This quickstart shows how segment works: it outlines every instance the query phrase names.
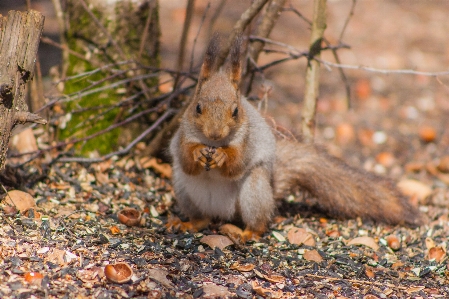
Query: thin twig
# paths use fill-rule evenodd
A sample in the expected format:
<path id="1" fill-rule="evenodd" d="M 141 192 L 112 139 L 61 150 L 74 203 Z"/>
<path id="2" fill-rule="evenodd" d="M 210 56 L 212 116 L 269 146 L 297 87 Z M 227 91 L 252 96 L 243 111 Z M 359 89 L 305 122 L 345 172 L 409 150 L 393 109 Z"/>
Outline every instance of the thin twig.
<path id="1" fill-rule="evenodd" d="M 204 23 L 205 18 L 210 7 L 210 2 L 208 2 L 208 4 L 204 12 L 199 26 L 198 27 L 197 33 L 194 39 L 192 48 L 191 52 L 191 56 L 189 70 L 191 72 L 193 72 L 193 68 L 194 58 L 195 49 L 197 42 L 197 40 L 201 30 Z"/>
<path id="2" fill-rule="evenodd" d="M 343 38 L 343 36 L 346 30 L 348 24 L 354 13 L 356 2 L 356 0 L 352 0 L 352 4 L 348 15 L 346 19 L 338 40 L 341 42 Z"/>
<path id="3" fill-rule="evenodd" d="M 122 58 L 124 60 L 126 60 L 126 56 L 122 49 L 118 44 L 115 38 L 113 38 L 109 31 L 103 26 L 100 21 L 94 14 L 90 8 L 89 8 L 84 0 L 78 0 L 78 1 L 84 9 L 86 11 L 97 26 L 103 33 L 108 38 L 108 42 L 112 43 L 118 53 Z"/>
<path id="4" fill-rule="evenodd" d="M 260 11 L 263 7 L 269 0 L 255 0 L 252 4 L 241 16 L 239 20 L 234 26 L 232 31 L 227 41 L 223 46 L 220 51 L 217 61 L 217 66 L 222 66 L 228 55 L 230 49 L 236 37 L 244 31 L 244 30 L 252 20 Z"/>
<path id="5" fill-rule="evenodd" d="M 182 70 L 184 62 L 186 47 L 188 34 L 190 27 L 194 11 L 194 0 L 188 0 L 187 2 L 186 13 L 184 22 L 183 27 L 179 48 L 177 64 L 177 69 L 179 73 Z M 178 86 L 179 79 L 179 75 L 176 75 L 174 83 L 174 87 Z"/>
<path id="6" fill-rule="evenodd" d="M 334 63 L 320 59 L 316 57 L 314 59 L 325 65 L 330 67 L 347 69 L 362 70 L 376 73 L 387 74 L 394 74 L 417 75 L 435 77 L 449 75 L 449 71 L 428 72 L 422 71 L 418 71 L 410 69 L 382 69 L 371 67 L 364 66 L 360 65 L 354 65 L 342 64 Z"/>
<path id="7" fill-rule="evenodd" d="M 215 23 L 223 10 L 224 7 L 226 3 L 226 0 L 220 0 L 220 3 L 219 3 L 217 8 L 211 18 L 209 23 L 207 35 L 207 40 L 209 40 L 211 38 Z"/>
<path id="8" fill-rule="evenodd" d="M 123 149 L 113 152 L 98 158 L 86 158 L 78 157 L 66 158 L 62 158 L 57 161 L 63 163 L 68 162 L 91 163 L 95 163 L 104 161 L 114 156 L 119 156 L 127 154 L 133 147 L 150 133 L 154 130 L 164 121 L 171 115 L 173 114 L 174 110 L 169 108 L 163 115 L 148 128 L 137 137 Z"/>

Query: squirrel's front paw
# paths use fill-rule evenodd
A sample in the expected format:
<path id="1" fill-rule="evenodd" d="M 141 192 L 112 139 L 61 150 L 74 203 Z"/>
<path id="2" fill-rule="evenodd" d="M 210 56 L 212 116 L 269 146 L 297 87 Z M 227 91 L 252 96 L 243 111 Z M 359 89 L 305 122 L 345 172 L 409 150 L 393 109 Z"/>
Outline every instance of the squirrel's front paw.
<path id="1" fill-rule="evenodd" d="M 210 147 L 209 150 L 209 167 L 212 169 L 218 167 L 220 168 L 223 165 L 227 158 L 227 155 L 222 148 L 218 148 Z"/>
<path id="2" fill-rule="evenodd" d="M 211 159 L 210 155 L 210 147 L 206 146 L 202 146 L 204 147 L 198 147 L 194 149 L 193 154 L 194 161 L 197 162 L 203 167 L 207 170 L 211 169 L 209 164 Z"/>
<path id="3" fill-rule="evenodd" d="M 203 147 L 198 147 L 193 151 L 194 159 L 197 162 L 207 171 L 217 167 L 221 167 L 226 160 L 228 155 L 224 152 L 222 148 L 218 148 L 206 146 Z"/>

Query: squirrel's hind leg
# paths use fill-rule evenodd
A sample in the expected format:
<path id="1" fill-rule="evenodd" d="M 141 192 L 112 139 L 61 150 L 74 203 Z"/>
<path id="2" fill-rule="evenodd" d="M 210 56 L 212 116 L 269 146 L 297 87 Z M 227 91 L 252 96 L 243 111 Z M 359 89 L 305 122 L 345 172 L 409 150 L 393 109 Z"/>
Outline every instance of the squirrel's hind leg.
<path id="1" fill-rule="evenodd" d="M 263 164 L 252 169 L 249 174 L 245 177 L 240 190 L 238 205 L 238 209 L 242 220 L 246 226 L 246 227 L 242 234 L 242 241 L 254 239 L 256 240 L 267 230 L 268 224 L 271 219 L 275 209 L 273 194 L 271 183 L 271 172 L 267 166 Z"/>

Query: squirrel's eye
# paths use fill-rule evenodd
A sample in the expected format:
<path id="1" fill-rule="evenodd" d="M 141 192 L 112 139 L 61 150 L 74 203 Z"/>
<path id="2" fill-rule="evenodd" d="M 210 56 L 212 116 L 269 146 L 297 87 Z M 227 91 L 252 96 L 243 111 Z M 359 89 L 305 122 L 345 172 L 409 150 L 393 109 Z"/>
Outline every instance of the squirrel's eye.
<path id="1" fill-rule="evenodd" d="M 234 118 L 238 116 L 238 107 L 236 107 L 233 112 L 232 117 L 234 117 Z"/>
<path id="2" fill-rule="evenodd" d="M 202 114 L 202 112 L 200 104 L 197 104 L 196 108 L 196 112 L 199 114 Z"/>

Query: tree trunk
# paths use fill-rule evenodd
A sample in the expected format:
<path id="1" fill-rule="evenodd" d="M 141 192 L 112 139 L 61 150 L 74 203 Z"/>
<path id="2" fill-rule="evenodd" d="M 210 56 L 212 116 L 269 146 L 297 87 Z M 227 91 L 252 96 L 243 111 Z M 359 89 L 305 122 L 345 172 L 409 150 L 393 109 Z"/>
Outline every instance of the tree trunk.
<path id="1" fill-rule="evenodd" d="M 42 30 L 43 30 L 44 18 L 39 12 L 33 11 L 24 12 L 10 11 L 7 17 L 0 16 L 0 171 L 4 168 L 6 159 L 6 154 L 12 129 L 18 124 L 29 122 L 44 124 L 47 122 L 39 116 L 28 112 L 28 108 L 25 102 L 25 84 L 32 79 L 34 71 L 36 56 Z"/>

